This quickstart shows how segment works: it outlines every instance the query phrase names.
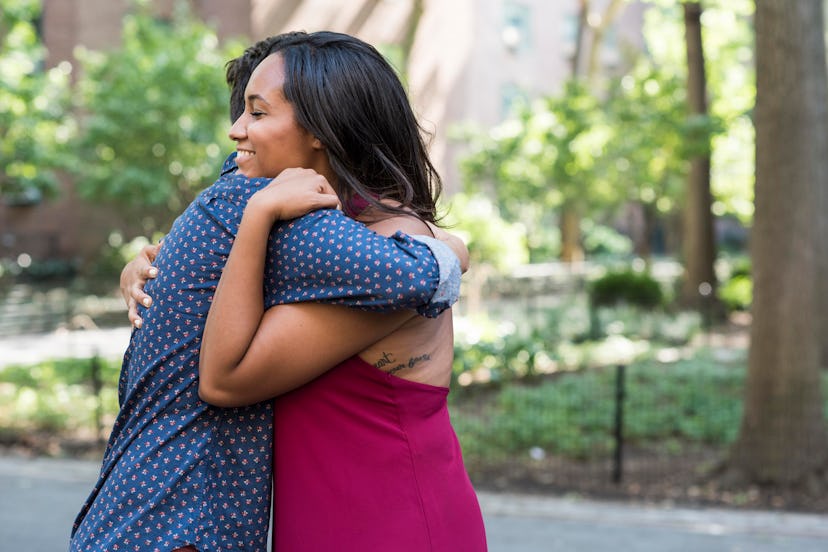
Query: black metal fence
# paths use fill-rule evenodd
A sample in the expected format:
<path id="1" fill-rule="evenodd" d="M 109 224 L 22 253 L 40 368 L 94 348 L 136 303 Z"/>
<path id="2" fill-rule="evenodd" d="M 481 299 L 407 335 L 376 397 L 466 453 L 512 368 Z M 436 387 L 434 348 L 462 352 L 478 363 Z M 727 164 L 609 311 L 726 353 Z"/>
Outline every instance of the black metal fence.
<path id="1" fill-rule="evenodd" d="M 721 493 L 706 482 L 726 457 L 729 443 L 736 434 L 741 404 L 730 393 L 695 404 L 661 404 L 670 397 L 642 384 L 639 367 L 620 364 L 591 370 L 605 373 L 603 377 L 589 379 L 562 407 L 560 398 L 538 399 L 545 394 L 553 394 L 556 386 L 575 389 L 566 379 L 586 379 L 583 373 L 569 373 L 538 383 L 463 395 L 454 399 L 452 417 L 464 450 L 465 461 L 475 485 L 485 489 L 582 494 L 591 496 L 722 503 Z M 721 377 L 702 373 L 686 383 L 685 392 L 694 395 L 693 385 L 698 386 L 697 395 L 720 383 Z M 688 427 L 681 428 L 680 419 L 685 411 Z M 638 382 L 627 382 L 630 371 Z M 664 410 L 674 410 L 673 416 L 664 416 Z"/>

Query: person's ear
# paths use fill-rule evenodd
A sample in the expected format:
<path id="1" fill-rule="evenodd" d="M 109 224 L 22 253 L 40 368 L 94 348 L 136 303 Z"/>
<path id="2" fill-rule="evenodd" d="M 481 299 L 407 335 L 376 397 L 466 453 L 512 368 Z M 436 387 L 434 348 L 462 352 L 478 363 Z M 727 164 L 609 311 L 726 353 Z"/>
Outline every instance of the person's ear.
<path id="1" fill-rule="evenodd" d="M 318 138 L 314 136 L 311 143 L 312 148 L 319 150 L 324 150 L 325 148 L 324 144 Z"/>

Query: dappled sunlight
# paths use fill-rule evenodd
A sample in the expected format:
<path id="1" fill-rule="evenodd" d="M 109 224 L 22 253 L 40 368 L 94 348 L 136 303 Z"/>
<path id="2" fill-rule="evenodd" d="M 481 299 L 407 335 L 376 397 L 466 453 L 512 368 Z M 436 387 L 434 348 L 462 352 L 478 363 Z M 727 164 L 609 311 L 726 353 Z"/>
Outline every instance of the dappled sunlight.
<path id="1" fill-rule="evenodd" d="M 650 342 L 642 340 L 633 340 L 620 335 L 611 335 L 600 345 L 593 351 L 593 363 L 599 365 L 629 364 L 634 361 L 636 357 L 650 350 Z"/>
<path id="2" fill-rule="evenodd" d="M 455 316 L 453 320 L 454 328 L 455 338 L 463 342 L 470 344 L 475 344 L 483 340 L 502 339 L 514 334 L 517 328 L 514 322 L 507 320 L 494 320 L 484 314 L 478 314 L 471 316 Z"/>
<path id="3" fill-rule="evenodd" d="M 455 316 L 455 348 L 454 371 L 460 388 L 483 384 L 498 384 L 509 380 L 529 378 L 603 367 L 632 364 L 647 359 L 666 364 L 692 358 L 696 351 L 712 339 L 717 339 L 702 331 L 700 315 L 689 312 L 670 312 L 642 309 L 627 305 L 601 308 L 597 314 L 600 323 L 598 335 L 590 332 L 587 303 L 575 300 L 546 303 L 538 296 L 528 303 L 525 298 L 500 298 L 485 311 Z M 739 358 L 739 353 L 732 353 L 729 358 Z"/>
<path id="4" fill-rule="evenodd" d="M 649 340 L 632 339 L 623 335 L 609 335 L 606 339 L 588 344 L 562 343 L 557 351 L 561 364 L 571 370 L 586 367 L 592 367 L 609 366 L 621 364 L 629 364 L 652 350 L 652 346 Z"/>
<path id="5" fill-rule="evenodd" d="M 668 347 L 657 350 L 654 357 L 658 362 L 667 364 L 677 362 L 685 357 L 682 349 L 674 347 Z"/>

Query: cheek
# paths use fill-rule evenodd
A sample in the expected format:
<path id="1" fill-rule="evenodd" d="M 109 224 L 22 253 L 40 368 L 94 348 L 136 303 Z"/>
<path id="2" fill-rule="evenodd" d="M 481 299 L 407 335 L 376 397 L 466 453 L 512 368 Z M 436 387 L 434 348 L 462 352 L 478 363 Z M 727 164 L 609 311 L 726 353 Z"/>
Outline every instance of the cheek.
<path id="1" fill-rule="evenodd" d="M 283 121 L 279 124 L 270 125 L 266 128 L 262 127 L 257 128 L 255 132 L 257 157 L 257 162 L 264 172 L 276 174 L 285 168 L 296 166 L 307 166 L 313 153 L 307 133 L 293 122 Z"/>
<path id="2" fill-rule="evenodd" d="M 271 129 L 267 129 L 267 131 L 257 133 L 255 145 L 258 163 L 274 163 L 278 158 L 279 151 L 282 149 L 280 135 Z"/>

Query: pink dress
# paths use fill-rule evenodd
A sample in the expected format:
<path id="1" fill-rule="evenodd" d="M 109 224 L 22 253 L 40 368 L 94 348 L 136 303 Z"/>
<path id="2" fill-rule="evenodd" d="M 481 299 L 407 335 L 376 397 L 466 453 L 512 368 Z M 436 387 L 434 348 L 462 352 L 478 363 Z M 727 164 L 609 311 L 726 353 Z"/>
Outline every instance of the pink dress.
<path id="1" fill-rule="evenodd" d="M 460 447 L 450 422 L 446 401 L 449 389 L 408 381 L 385 373 L 354 356 L 301 388 L 276 399 L 274 411 L 274 552 L 358 552 L 384 551 L 405 552 L 443 551 L 479 552 L 487 549 L 483 522 L 477 498 L 463 464 Z"/>

